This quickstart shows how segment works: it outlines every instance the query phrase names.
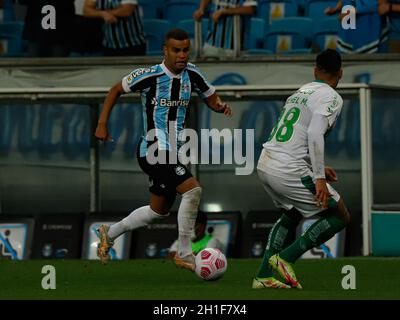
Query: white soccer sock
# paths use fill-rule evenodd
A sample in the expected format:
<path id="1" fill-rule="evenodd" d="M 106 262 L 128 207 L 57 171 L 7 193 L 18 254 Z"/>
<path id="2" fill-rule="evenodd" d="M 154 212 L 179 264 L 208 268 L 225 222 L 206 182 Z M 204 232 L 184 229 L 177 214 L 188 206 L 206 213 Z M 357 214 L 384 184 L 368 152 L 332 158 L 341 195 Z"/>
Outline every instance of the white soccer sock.
<path id="1" fill-rule="evenodd" d="M 112 239 L 114 239 L 118 237 L 125 232 L 145 226 L 157 220 L 163 219 L 169 216 L 169 214 L 165 215 L 161 215 L 152 210 L 149 205 L 138 208 L 135 210 L 128 216 L 121 220 L 121 221 L 110 226 L 110 228 L 108 232 L 108 236 Z"/>
<path id="2" fill-rule="evenodd" d="M 185 257 L 192 254 L 191 242 L 191 238 L 194 228 L 198 210 L 202 190 L 199 186 L 188 191 L 182 195 L 182 199 L 179 207 L 178 214 L 178 229 L 179 233 L 178 244 L 178 257 Z"/>

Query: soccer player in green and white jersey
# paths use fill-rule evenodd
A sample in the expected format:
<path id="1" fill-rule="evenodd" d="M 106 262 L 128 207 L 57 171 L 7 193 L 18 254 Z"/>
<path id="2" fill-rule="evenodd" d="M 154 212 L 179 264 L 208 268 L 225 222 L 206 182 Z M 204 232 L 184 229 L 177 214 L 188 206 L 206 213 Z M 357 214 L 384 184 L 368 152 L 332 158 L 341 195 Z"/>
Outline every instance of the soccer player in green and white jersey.
<path id="1" fill-rule="evenodd" d="M 335 90 L 343 73 L 340 53 L 330 49 L 324 51 L 317 56 L 314 72 L 315 80 L 303 86 L 291 96 L 287 100 L 278 121 L 263 148 L 257 167 L 258 175 L 265 189 L 277 207 L 283 210 L 283 213 L 270 232 L 264 258 L 251 286 L 255 289 L 269 287 L 276 288 L 302 288 L 291 265 L 307 251 L 324 243 L 344 228 L 349 223 L 350 216 L 339 193 L 327 182 L 337 182 L 336 172 L 331 167 L 325 167 L 324 156 L 324 137 L 333 128 L 342 108 L 343 100 Z M 319 215 L 319 219 L 313 224 L 296 240 L 290 245 L 290 240 L 300 221 L 304 217 L 309 217 Z M 285 284 L 274 277 L 273 269 L 285 280 Z"/>

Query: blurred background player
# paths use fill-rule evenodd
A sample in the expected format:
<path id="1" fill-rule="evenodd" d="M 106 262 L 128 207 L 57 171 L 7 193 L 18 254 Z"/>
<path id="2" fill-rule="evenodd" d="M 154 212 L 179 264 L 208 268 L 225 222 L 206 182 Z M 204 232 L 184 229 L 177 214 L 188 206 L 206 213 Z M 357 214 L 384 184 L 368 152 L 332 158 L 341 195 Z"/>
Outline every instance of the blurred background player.
<path id="1" fill-rule="evenodd" d="M 207 215 L 205 212 L 199 211 L 197 215 L 194 231 L 191 241 L 192 241 L 192 251 L 195 256 L 197 253 L 206 248 L 214 248 L 222 250 L 223 245 L 219 239 L 212 235 L 213 231 L 212 227 L 207 228 Z M 176 253 L 178 249 L 178 239 L 170 246 L 168 257 L 170 258 L 174 258 Z"/>
<path id="2" fill-rule="evenodd" d="M 342 53 L 371 53 L 384 52 L 386 48 L 389 30 L 388 31 L 386 20 L 378 15 L 378 0 L 360 0 L 356 1 L 352 0 L 339 0 L 335 8 L 330 7 L 325 10 L 325 14 L 330 15 L 339 13 L 339 22 L 337 48 Z M 348 14 L 344 13 L 341 13 L 343 7 L 348 6 L 349 5 L 355 7 L 356 15 L 356 29 L 346 29 L 342 27 L 342 20 Z"/>
<path id="3" fill-rule="evenodd" d="M 139 11 L 137 0 L 113 0 L 109 1 L 101 0 L 86 0 L 84 4 L 84 16 L 94 18 L 101 18 L 104 20 L 103 31 L 103 48 L 105 56 L 130 56 L 145 55 L 146 51 L 146 44 L 143 30 L 143 26 Z"/>
<path id="4" fill-rule="evenodd" d="M 337 191 L 326 182 L 336 182 L 338 178 L 333 168 L 325 167 L 324 154 L 324 139 L 327 133 L 333 128 L 342 108 L 343 100 L 335 90 L 342 76 L 341 57 L 339 53 L 328 48 L 317 56 L 314 72 L 315 80 L 301 87 L 298 91 L 288 98 L 278 121 L 263 148 L 257 167 L 259 177 L 264 187 L 276 206 L 285 212 L 275 224 L 270 232 L 262 263 L 252 285 L 255 289 L 268 287 L 277 288 L 287 288 L 291 287 L 302 288 L 291 265 L 307 251 L 324 243 L 345 227 L 350 219 L 350 215 Z M 310 217 L 318 214 L 321 218 L 314 223 L 296 240 L 291 244 L 294 232 L 302 217 Z M 274 278 L 272 269 L 278 272 L 287 284 L 281 282 Z"/>
<path id="5" fill-rule="evenodd" d="M 105 100 L 96 131 L 95 136 L 104 141 L 112 141 L 108 133 L 107 122 L 112 109 L 120 95 L 130 92 L 139 91 L 142 98 L 144 131 L 140 141 L 137 153 L 138 161 L 141 168 L 149 177 L 150 204 L 137 209 L 121 221 L 111 226 L 101 225 L 98 231 L 100 238 L 98 255 L 104 264 L 110 259 L 109 252 L 114 240 L 123 233 L 149 224 L 160 219 L 167 217 L 178 192 L 182 197 L 178 212 L 178 250 L 174 260 L 178 266 L 194 271 L 194 257 L 192 253 L 191 238 L 195 223 L 202 190 L 199 183 L 185 166 L 178 161 L 169 161 L 172 159 L 177 160 L 177 150 L 173 148 L 173 144 L 183 129 L 187 110 L 193 89 L 212 110 L 230 116 L 232 112 L 229 106 L 221 101 L 215 90 L 193 64 L 188 63 L 190 51 L 190 41 L 187 32 L 181 29 L 173 29 L 168 32 L 165 38 L 164 53 L 164 61 L 160 64 L 147 68 L 140 68 L 133 71 L 112 87 Z M 150 150 L 154 151 L 159 156 L 164 155 L 167 162 L 154 164 Z M 155 129 L 155 139 L 151 139 L 148 135 L 151 129 Z"/>
<path id="6" fill-rule="evenodd" d="M 201 21 L 211 1 L 210 18 L 207 40 L 203 47 L 203 54 L 206 56 L 222 57 L 220 56 L 233 56 L 234 52 L 233 33 L 233 15 L 239 15 L 243 16 L 241 20 L 241 48 L 243 48 L 243 41 L 246 30 L 246 24 L 243 18 L 245 16 L 250 17 L 256 12 L 257 1 L 253 0 L 230 0 L 226 1 L 208 0 L 201 0 L 199 7 L 194 13 L 193 16 L 196 21 Z"/>

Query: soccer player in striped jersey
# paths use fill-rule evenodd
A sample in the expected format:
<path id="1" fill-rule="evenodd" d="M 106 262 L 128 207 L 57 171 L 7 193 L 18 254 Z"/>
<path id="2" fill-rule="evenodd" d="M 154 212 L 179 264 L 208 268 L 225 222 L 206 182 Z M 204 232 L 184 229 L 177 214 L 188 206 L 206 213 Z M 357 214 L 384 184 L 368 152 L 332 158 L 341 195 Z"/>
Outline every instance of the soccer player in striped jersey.
<path id="1" fill-rule="evenodd" d="M 233 19 L 233 15 L 241 15 L 241 42 L 240 47 L 243 48 L 243 41 L 246 28 L 249 22 L 250 21 L 244 17 L 249 17 L 255 13 L 257 2 L 256 0 L 201 0 L 198 10 L 194 12 L 193 16 L 196 21 L 201 21 L 210 3 L 210 16 L 207 40 L 203 48 L 203 54 L 207 56 L 232 56 L 234 47 Z"/>
<path id="2" fill-rule="evenodd" d="M 400 53 L 400 0 L 378 0 L 379 2 L 378 9 L 378 13 L 383 16 L 387 15 L 389 19 L 389 25 L 390 29 L 389 42 L 388 44 L 389 48 L 389 53 Z"/>
<path id="3" fill-rule="evenodd" d="M 139 9 L 137 0 L 85 0 L 84 9 L 84 16 L 95 18 L 100 18 L 104 20 L 103 31 L 103 48 L 105 56 L 120 56 L 145 55 L 146 51 L 146 44 L 143 29 L 142 21 L 139 13 Z"/>
<path id="4" fill-rule="evenodd" d="M 98 231 L 100 239 L 98 255 L 104 264 L 110 259 L 109 251 L 113 244 L 114 239 L 123 233 L 149 224 L 167 217 L 178 192 L 182 197 L 178 212 L 178 250 L 174 260 L 178 266 L 194 271 L 194 259 L 191 246 L 191 238 L 194 228 L 202 190 L 198 181 L 182 163 L 177 160 L 177 148 L 173 147 L 175 141 L 184 127 L 187 110 L 193 90 L 201 97 L 208 107 L 216 112 L 231 116 L 232 112 L 229 106 L 221 101 L 214 88 L 205 78 L 198 68 L 188 62 L 190 50 L 190 41 L 187 32 L 181 29 L 173 29 L 168 32 L 165 39 L 164 52 L 164 61 L 160 64 L 147 68 L 140 68 L 133 71 L 112 87 L 105 100 L 96 131 L 94 136 L 104 141 L 108 141 L 112 139 L 108 134 L 107 123 L 109 115 L 119 96 L 125 93 L 136 91 L 140 91 L 143 110 L 143 133 L 137 151 L 138 162 L 141 168 L 149 177 L 150 204 L 137 209 L 121 221 L 111 226 L 101 225 Z M 152 158 L 154 154 L 165 156 L 165 162 L 154 162 Z M 154 139 L 149 136 L 150 131 L 156 132 Z"/>
<path id="5" fill-rule="evenodd" d="M 383 44 L 388 38 L 389 31 L 387 27 L 385 19 L 382 19 L 377 12 L 378 8 L 378 0 L 339 0 L 335 8 L 328 8 L 324 11 L 327 15 L 331 15 L 341 12 L 342 8 L 349 5 L 354 7 L 356 11 L 356 29 L 344 29 L 342 25 L 342 20 L 346 14 L 342 13 L 340 17 L 337 46 L 338 50 L 342 53 L 376 53 L 383 50 Z"/>
<path id="6" fill-rule="evenodd" d="M 256 276 L 253 280 L 253 288 L 257 289 L 269 287 L 274 288 L 302 288 L 292 268 L 293 263 L 307 251 L 324 243 L 345 227 L 349 221 L 350 216 L 339 193 L 328 183 L 337 181 L 337 174 L 331 167 L 325 167 L 324 154 L 324 137 L 333 128 L 342 108 L 343 100 L 335 90 L 342 76 L 341 57 L 336 51 L 328 49 L 317 56 L 314 72 L 315 78 L 313 82 L 304 85 L 296 92 L 288 98 L 277 123 L 263 147 L 257 167 L 258 174 L 264 188 L 278 208 L 283 210 L 282 216 L 275 224 L 270 232 L 262 263 Z M 291 240 L 302 217 L 310 217 L 316 215 L 321 216 L 307 231 L 291 244 Z M 272 270 L 276 271 L 286 280 L 286 285 L 275 278 Z"/>

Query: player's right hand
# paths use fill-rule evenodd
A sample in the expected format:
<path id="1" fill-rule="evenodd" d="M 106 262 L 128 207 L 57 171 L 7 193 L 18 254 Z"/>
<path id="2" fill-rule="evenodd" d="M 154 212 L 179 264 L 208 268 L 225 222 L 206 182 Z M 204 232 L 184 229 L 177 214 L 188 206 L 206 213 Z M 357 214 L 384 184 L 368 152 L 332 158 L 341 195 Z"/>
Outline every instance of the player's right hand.
<path id="1" fill-rule="evenodd" d="M 314 197 L 317 206 L 325 208 L 328 208 L 328 201 L 331 196 L 327 187 L 326 180 L 324 179 L 316 179 L 316 184 L 315 182 L 316 188 L 316 193 Z"/>
<path id="2" fill-rule="evenodd" d="M 95 137 L 102 141 L 106 142 L 107 141 L 113 141 L 113 139 L 108 133 L 108 132 L 107 128 L 105 124 L 99 123 L 96 129 L 95 133 Z"/>

